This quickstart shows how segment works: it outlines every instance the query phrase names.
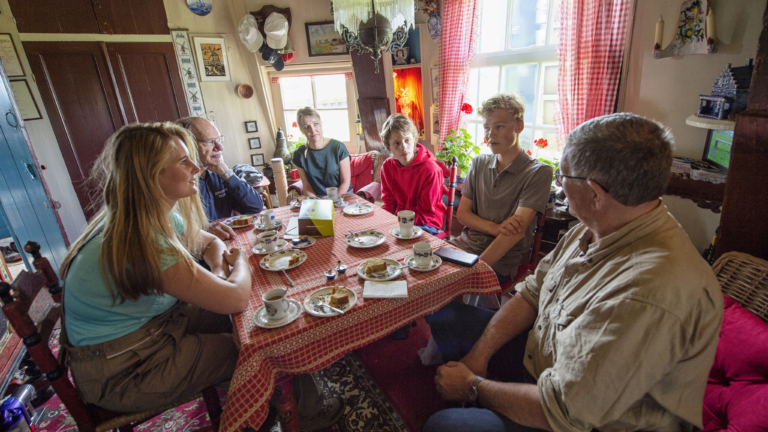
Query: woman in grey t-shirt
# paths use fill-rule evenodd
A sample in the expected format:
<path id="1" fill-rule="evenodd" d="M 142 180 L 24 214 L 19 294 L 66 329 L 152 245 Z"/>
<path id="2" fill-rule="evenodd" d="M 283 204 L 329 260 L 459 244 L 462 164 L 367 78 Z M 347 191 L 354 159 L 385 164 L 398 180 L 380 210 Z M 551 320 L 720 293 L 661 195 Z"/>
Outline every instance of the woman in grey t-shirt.
<path id="1" fill-rule="evenodd" d="M 301 131 L 306 137 L 307 143 L 297 148 L 294 152 L 292 161 L 298 168 L 299 175 L 303 186 L 303 194 L 309 196 L 325 196 L 327 187 L 337 187 L 340 194 L 349 192 L 351 182 L 350 155 L 345 145 L 340 141 L 323 136 L 322 122 L 319 112 L 311 107 L 305 107 L 297 110 L 297 122 Z"/>

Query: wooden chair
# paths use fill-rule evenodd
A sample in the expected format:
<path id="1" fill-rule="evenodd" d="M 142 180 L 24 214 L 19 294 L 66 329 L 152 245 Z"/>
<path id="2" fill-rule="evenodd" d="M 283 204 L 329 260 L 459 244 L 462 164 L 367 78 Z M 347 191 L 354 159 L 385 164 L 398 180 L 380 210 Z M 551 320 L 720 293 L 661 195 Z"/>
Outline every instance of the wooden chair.
<path id="1" fill-rule="evenodd" d="M 457 162 L 457 158 L 453 157 L 451 161 L 447 166 L 450 172 L 448 186 L 443 186 L 443 195 L 448 198 L 443 228 L 437 235 L 438 238 L 448 240 L 451 238 L 451 233 L 454 210 L 454 206 L 456 186 L 456 181 L 458 169 Z"/>
<path id="2" fill-rule="evenodd" d="M 768 324 L 768 262 L 745 253 L 735 252 L 729 252 L 722 255 L 713 265 L 713 270 L 721 285 L 722 292 Z"/>
<path id="3" fill-rule="evenodd" d="M 132 431 L 134 427 L 176 406 L 172 405 L 161 406 L 151 411 L 132 413 L 116 413 L 84 402 L 68 377 L 68 370 L 66 366 L 66 351 L 61 348 L 58 360 L 51 351 L 48 344 L 51 333 L 60 317 L 60 309 L 62 289 L 57 276 L 47 259 L 40 255 L 40 246 L 33 242 L 28 242 L 24 249 L 33 256 L 35 272 L 22 271 L 12 283 L 0 282 L 0 299 L 3 303 L 2 310 L 13 330 L 23 340 L 27 350 L 34 362 L 43 372 L 48 384 L 54 389 L 74 419 L 80 431 L 87 432 L 104 431 L 116 429 L 122 432 Z M 202 392 L 212 425 L 199 430 L 218 430 L 222 410 L 218 393 L 215 387 L 210 387 Z M 50 295 L 55 303 L 45 312 L 37 324 L 29 315 L 31 305 L 43 287 L 47 287 Z"/>
<path id="4" fill-rule="evenodd" d="M 534 234 L 533 243 L 529 252 L 530 254 L 527 264 L 521 264 L 518 268 L 517 274 L 511 279 L 501 284 L 502 291 L 500 297 L 512 292 L 517 284 L 528 276 L 534 273 L 539 261 L 540 257 L 541 244 L 546 217 L 545 214 L 539 213 L 536 220 L 536 226 L 534 230 Z"/>

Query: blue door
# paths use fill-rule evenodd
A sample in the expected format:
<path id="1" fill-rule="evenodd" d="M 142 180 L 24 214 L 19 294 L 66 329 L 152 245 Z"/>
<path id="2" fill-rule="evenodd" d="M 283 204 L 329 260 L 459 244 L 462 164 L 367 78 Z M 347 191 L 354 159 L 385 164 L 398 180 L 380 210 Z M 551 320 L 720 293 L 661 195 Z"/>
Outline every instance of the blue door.
<path id="1" fill-rule="evenodd" d="M 66 246 L 61 230 L 50 201 L 42 184 L 37 167 L 28 147 L 18 111 L 12 97 L 4 70 L 0 66 L 0 204 L 7 220 L 12 235 L 20 251 L 25 243 L 30 240 L 41 244 L 41 253 L 48 259 L 55 270 L 59 267 L 66 252 Z M 30 268 L 28 254 L 22 253 L 25 263 Z"/>

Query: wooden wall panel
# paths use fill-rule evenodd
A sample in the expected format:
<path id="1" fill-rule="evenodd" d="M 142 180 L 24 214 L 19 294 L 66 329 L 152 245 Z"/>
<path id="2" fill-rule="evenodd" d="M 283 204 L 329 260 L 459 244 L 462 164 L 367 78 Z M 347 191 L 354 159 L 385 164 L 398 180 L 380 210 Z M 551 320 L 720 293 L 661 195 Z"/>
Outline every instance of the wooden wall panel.
<path id="1" fill-rule="evenodd" d="M 94 0 L 93 7 L 101 34 L 157 34 L 168 35 L 170 31 L 168 26 L 165 8 L 162 0 Z"/>
<path id="2" fill-rule="evenodd" d="M 91 0 L 9 0 L 9 4 L 16 22 L 19 33 L 99 33 L 95 12 Z"/>
<path id="3" fill-rule="evenodd" d="M 143 122 L 174 121 L 181 117 L 187 117 L 189 113 L 184 94 L 184 90 L 175 57 L 173 43 L 111 43 L 106 45 L 109 57 L 128 122 Z"/>

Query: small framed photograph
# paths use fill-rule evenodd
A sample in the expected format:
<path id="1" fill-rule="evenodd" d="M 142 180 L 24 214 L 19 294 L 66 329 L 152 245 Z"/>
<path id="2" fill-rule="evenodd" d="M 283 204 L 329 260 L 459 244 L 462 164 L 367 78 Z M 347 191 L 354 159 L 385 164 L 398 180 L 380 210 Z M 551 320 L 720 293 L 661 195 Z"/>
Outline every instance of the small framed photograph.
<path id="1" fill-rule="evenodd" d="M 248 140 L 250 149 L 260 149 L 261 147 L 260 138 L 256 137 L 257 138 L 249 138 Z"/>
<path id="2" fill-rule="evenodd" d="M 247 121 L 249 122 L 245 122 L 245 126 L 247 134 L 248 133 L 253 133 L 258 132 L 257 123 L 256 121 Z"/>
<path id="3" fill-rule="evenodd" d="M 252 162 L 252 166 L 261 166 L 265 165 L 264 160 L 264 155 L 262 154 L 252 154 L 251 157 Z"/>
<path id="4" fill-rule="evenodd" d="M 0 58 L 6 71 L 7 77 L 21 77 L 25 75 L 24 70 L 14 43 L 11 34 L 7 33 L 0 33 Z"/>
<path id="5" fill-rule="evenodd" d="M 230 81 L 230 69 L 228 64 L 226 43 L 224 38 L 210 38 L 196 37 L 194 40 L 194 45 L 197 56 L 199 73 L 201 81 Z"/>
<path id="6" fill-rule="evenodd" d="M 311 57 L 318 56 L 343 55 L 349 53 L 347 46 L 343 41 L 340 34 L 335 30 L 333 21 L 324 22 L 306 23 L 305 24 L 307 38 L 308 54 Z"/>

